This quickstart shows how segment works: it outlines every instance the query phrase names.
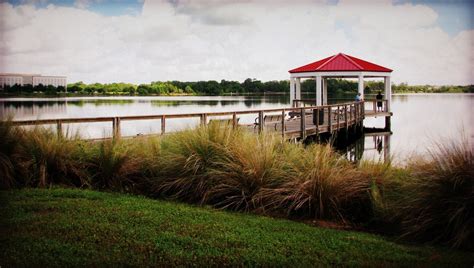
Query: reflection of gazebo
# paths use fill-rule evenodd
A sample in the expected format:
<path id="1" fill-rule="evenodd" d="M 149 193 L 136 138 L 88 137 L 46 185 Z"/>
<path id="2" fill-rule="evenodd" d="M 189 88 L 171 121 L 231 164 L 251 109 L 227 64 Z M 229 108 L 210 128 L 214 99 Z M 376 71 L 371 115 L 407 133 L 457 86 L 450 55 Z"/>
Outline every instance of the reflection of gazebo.
<path id="1" fill-rule="evenodd" d="M 301 78 L 312 78 L 316 80 L 316 106 L 327 104 L 327 78 L 358 78 L 358 91 L 364 100 L 364 78 L 372 78 L 383 77 L 385 86 L 385 106 L 383 114 L 377 113 L 379 115 L 390 116 L 391 87 L 390 78 L 392 70 L 354 57 L 341 53 L 337 54 L 309 64 L 290 70 L 290 96 L 291 104 L 293 104 L 295 99 L 301 99 Z"/>

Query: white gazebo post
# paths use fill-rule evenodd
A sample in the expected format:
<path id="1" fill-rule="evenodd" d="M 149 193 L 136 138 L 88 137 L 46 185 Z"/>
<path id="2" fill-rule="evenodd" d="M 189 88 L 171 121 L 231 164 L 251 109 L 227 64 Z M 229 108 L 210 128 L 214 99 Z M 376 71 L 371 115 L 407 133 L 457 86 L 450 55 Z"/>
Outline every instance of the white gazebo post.
<path id="1" fill-rule="evenodd" d="M 294 107 L 295 91 L 295 78 L 291 77 L 290 80 L 290 104 L 293 108 Z"/>
<path id="2" fill-rule="evenodd" d="M 323 87 L 323 105 L 327 105 L 327 100 L 328 96 L 327 91 L 327 79 L 325 76 L 322 81 Z"/>
<path id="3" fill-rule="evenodd" d="M 384 93 L 386 101 L 387 99 L 386 108 L 386 112 L 390 112 L 391 96 L 391 87 L 390 76 L 386 76 L 384 77 L 385 95 Z"/>
<path id="4" fill-rule="evenodd" d="M 387 100 L 386 105 L 385 112 L 389 113 L 390 114 L 391 110 L 391 106 L 390 108 L 391 102 L 391 87 L 390 76 L 388 75 L 384 77 L 385 95 L 385 99 Z M 385 117 L 385 128 L 386 130 L 390 130 L 391 128 L 391 115 Z"/>
<path id="5" fill-rule="evenodd" d="M 296 78 L 296 93 L 295 98 L 299 100 L 301 100 L 301 78 L 297 77 L 299 78 Z"/>
<path id="6" fill-rule="evenodd" d="M 361 95 L 361 99 L 364 100 L 364 78 L 362 74 L 359 74 L 358 79 L 358 93 L 362 94 Z"/>
<path id="7" fill-rule="evenodd" d="M 322 99 L 321 101 L 322 96 L 321 91 L 322 93 L 322 79 L 321 75 L 317 75 L 316 78 L 316 106 L 321 106 L 322 104 Z"/>

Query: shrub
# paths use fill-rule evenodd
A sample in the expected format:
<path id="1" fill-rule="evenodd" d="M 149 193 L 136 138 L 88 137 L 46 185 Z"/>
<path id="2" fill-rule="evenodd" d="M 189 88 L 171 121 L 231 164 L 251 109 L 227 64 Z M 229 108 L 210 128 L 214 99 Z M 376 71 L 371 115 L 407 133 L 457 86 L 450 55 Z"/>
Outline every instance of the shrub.
<path id="1" fill-rule="evenodd" d="M 148 195 L 153 194 L 152 187 L 155 181 L 154 178 L 160 174 L 161 170 L 161 138 L 156 136 L 154 137 L 140 137 L 133 139 L 123 140 L 123 146 L 128 149 L 127 155 L 132 159 L 137 162 L 136 169 L 138 170 L 128 176 L 129 183 L 127 187 L 128 191 L 139 194 Z"/>
<path id="2" fill-rule="evenodd" d="M 362 176 L 355 167 L 340 155 L 335 152 L 329 145 L 324 146 L 315 144 L 305 148 L 299 147 L 295 151 L 288 155 L 287 161 L 290 169 L 286 178 L 279 187 L 272 189 L 267 189 L 265 195 L 265 199 L 269 201 L 267 205 L 277 210 L 283 210 L 290 216 L 310 217 L 317 219 L 332 219 L 345 220 L 352 217 L 351 209 L 361 206 L 371 206 L 369 193 L 371 184 L 369 179 Z"/>
<path id="3" fill-rule="evenodd" d="M 437 144 L 436 149 L 429 152 L 429 159 L 419 159 L 410 162 L 408 169 L 411 174 L 402 180 L 394 181 L 391 186 L 391 192 L 387 197 L 388 213 L 393 215 L 392 219 L 399 222 L 402 230 L 402 237 L 410 238 L 428 242 L 441 242 L 454 247 L 473 248 L 474 234 L 474 161 L 472 148 L 466 140 L 459 142 L 451 142 L 443 144 Z"/>
<path id="4" fill-rule="evenodd" d="M 77 135 L 71 139 L 60 137 L 55 133 L 48 129 L 36 127 L 35 129 L 29 131 L 25 131 L 19 149 L 19 155 L 17 159 L 22 170 L 22 174 L 19 174 L 19 181 L 23 181 L 23 185 L 43 187 L 53 184 L 60 184 L 71 185 L 81 187 L 86 183 L 83 179 L 83 164 L 77 159 L 80 140 L 79 142 Z"/>
<path id="5" fill-rule="evenodd" d="M 87 157 L 86 164 L 90 178 L 90 182 L 93 188 L 104 190 L 123 191 L 132 191 L 133 186 L 133 182 L 132 178 L 138 174 L 140 170 L 140 165 L 141 159 L 134 154 L 130 147 L 125 145 L 123 142 L 113 139 L 111 140 L 106 140 L 95 145 L 86 152 Z"/>
<path id="6" fill-rule="evenodd" d="M 22 132 L 17 128 L 13 126 L 10 119 L 4 121 L 0 121 L 0 189 L 9 189 L 15 187 L 15 172 L 16 174 L 15 165 L 15 158 L 17 157 L 19 146 L 21 142 L 22 138 Z"/>
<path id="7" fill-rule="evenodd" d="M 205 201 L 216 207 L 247 211 L 262 208 L 262 198 L 261 193 L 263 189 L 276 187 L 284 175 L 284 171 L 281 165 L 284 155 L 281 149 L 283 145 L 281 137 L 276 137 L 269 134 L 263 135 L 256 135 L 249 133 L 241 133 L 241 135 L 234 136 L 228 147 L 228 155 L 224 158 L 218 160 L 219 164 L 219 169 L 215 169 L 211 172 L 214 182 L 205 195 Z"/>
<path id="8" fill-rule="evenodd" d="M 194 202 L 202 202 L 205 194 L 213 183 L 213 171 L 218 170 L 221 166 L 222 160 L 228 157 L 228 145 L 234 135 L 239 135 L 239 131 L 233 131 L 228 127 L 224 127 L 218 124 L 212 124 L 195 129 L 179 132 L 166 137 L 162 140 L 161 149 L 160 174 L 155 180 L 155 185 L 154 190 L 156 194 L 187 201 Z"/>

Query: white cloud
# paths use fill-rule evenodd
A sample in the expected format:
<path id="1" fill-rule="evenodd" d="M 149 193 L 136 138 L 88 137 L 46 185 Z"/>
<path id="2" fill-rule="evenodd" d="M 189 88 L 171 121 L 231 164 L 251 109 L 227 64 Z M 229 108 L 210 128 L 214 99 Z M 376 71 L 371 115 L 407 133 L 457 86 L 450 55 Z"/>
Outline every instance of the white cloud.
<path id="1" fill-rule="evenodd" d="M 437 14 L 427 6 L 409 4 L 393 6 L 390 1 L 381 1 L 370 4 L 356 4 L 352 1 L 342 1 L 335 7 L 312 1 L 298 1 L 298 5 L 283 1 L 251 1 L 227 2 L 181 1 L 177 4 L 159 1 L 145 1 L 142 13 L 136 16 L 102 16 L 85 9 L 50 5 L 46 8 L 36 9 L 30 5 L 13 6 L 7 3 L 0 3 L 0 72 L 30 72 L 47 74 L 68 75 L 69 81 L 102 82 L 124 81 L 138 83 L 156 80 L 210 80 L 231 79 L 242 80 L 249 77 L 267 80 L 288 78 L 287 70 L 336 53 L 342 52 L 374 62 L 394 69 L 393 81 L 415 84 L 462 84 L 473 83 L 473 41 L 474 31 L 465 31 L 452 38 L 436 24 Z"/>

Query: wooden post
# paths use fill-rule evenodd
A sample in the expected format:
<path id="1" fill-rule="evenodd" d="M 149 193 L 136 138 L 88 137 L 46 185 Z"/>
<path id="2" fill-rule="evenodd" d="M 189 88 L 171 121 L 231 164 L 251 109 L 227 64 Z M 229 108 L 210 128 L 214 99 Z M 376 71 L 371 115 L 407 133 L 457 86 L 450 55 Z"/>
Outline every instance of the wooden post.
<path id="1" fill-rule="evenodd" d="M 301 123 L 300 128 L 302 141 L 303 140 L 306 138 L 306 129 L 305 116 L 306 118 L 305 113 L 305 109 L 303 108 L 301 108 Z"/>
<path id="2" fill-rule="evenodd" d="M 203 113 L 202 115 L 201 113 L 200 122 L 203 127 L 204 126 L 207 124 L 207 114 Z"/>
<path id="3" fill-rule="evenodd" d="M 328 115 L 329 113 L 328 120 L 329 128 L 329 132 L 332 133 L 332 109 L 330 105 L 328 108 Z"/>
<path id="4" fill-rule="evenodd" d="M 263 111 L 259 111 L 258 116 L 258 123 L 259 121 L 258 129 L 258 133 L 262 133 L 264 129 L 264 113 Z"/>
<path id="5" fill-rule="evenodd" d="M 348 128 L 348 122 L 349 124 L 348 119 L 348 115 L 347 110 L 348 106 L 346 104 L 344 108 L 344 112 L 345 128 L 347 132 Z"/>
<path id="6" fill-rule="evenodd" d="M 375 114 L 377 112 L 376 105 L 376 101 L 373 101 L 373 110 Z"/>
<path id="7" fill-rule="evenodd" d="M 385 130 L 387 131 L 391 131 L 391 118 L 390 116 L 386 116 L 385 119 Z"/>
<path id="8" fill-rule="evenodd" d="M 352 104 L 349 104 L 349 121 L 352 125 L 352 118 L 353 120 L 352 113 Z"/>
<path id="9" fill-rule="evenodd" d="M 121 136 L 120 121 L 120 117 L 115 117 L 113 120 L 113 136 L 115 139 L 119 139 Z"/>
<path id="10" fill-rule="evenodd" d="M 282 123 L 281 121 L 282 128 L 281 133 L 282 131 L 282 138 L 285 138 L 285 130 L 286 126 L 285 117 L 285 109 L 283 109 L 282 112 Z"/>
<path id="11" fill-rule="evenodd" d="M 316 136 L 320 135 L 319 134 L 319 123 L 320 125 L 319 118 L 320 120 L 319 108 L 316 108 L 313 112 L 313 116 L 316 115 Z M 324 109 L 323 110 L 324 112 Z M 323 117 L 324 119 L 324 116 Z"/>
<path id="12" fill-rule="evenodd" d="M 164 114 L 161 118 L 161 135 L 164 135 L 165 134 L 166 126 L 166 117 Z"/>
<path id="13" fill-rule="evenodd" d="M 237 120 L 237 116 L 235 112 L 234 112 L 232 116 L 232 123 L 233 129 L 237 128 L 237 124 L 238 124 Z"/>
<path id="14" fill-rule="evenodd" d="M 361 106 L 361 113 L 362 115 L 360 119 L 361 119 L 361 123 L 365 118 L 365 108 L 363 103 Z"/>
<path id="15" fill-rule="evenodd" d="M 337 121 L 337 128 L 339 131 L 340 127 L 340 107 L 341 106 L 337 105 L 337 119 L 336 117 Z"/>
<path id="16" fill-rule="evenodd" d="M 359 108 L 359 106 L 356 102 L 354 105 L 354 108 L 355 120 L 354 124 L 355 122 L 356 124 L 359 119 L 359 110 L 358 112 Z"/>
<path id="17" fill-rule="evenodd" d="M 63 137 L 62 128 L 62 124 L 61 120 L 57 120 L 57 134 L 58 138 L 62 138 Z"/>

